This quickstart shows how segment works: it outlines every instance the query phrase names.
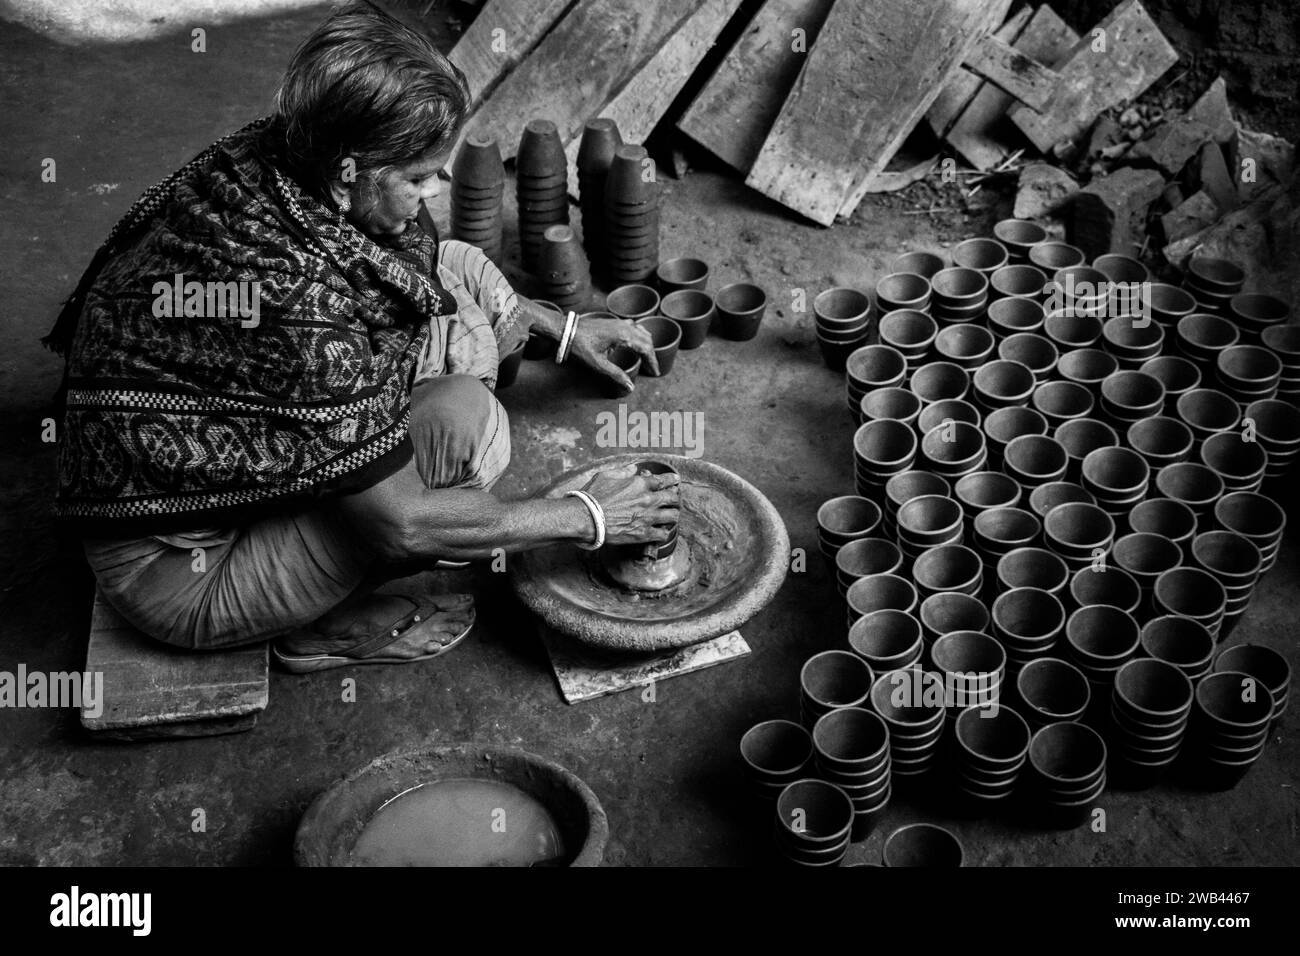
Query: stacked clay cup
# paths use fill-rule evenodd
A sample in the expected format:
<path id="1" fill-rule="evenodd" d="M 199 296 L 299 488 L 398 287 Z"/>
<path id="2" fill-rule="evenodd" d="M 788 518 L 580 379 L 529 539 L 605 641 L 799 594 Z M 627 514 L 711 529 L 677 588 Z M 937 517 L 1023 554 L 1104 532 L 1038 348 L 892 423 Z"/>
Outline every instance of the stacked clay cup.
<path id="1" fill-rule="evenodd" d="M 813 754 L 812 742 L 808 730 L 789 720 L 769 720 L 752 726 L 740 740 L 740 752 L 746 780 L 755 795 L 766 800 L 775 800 L 784 788 L 805 777 Z"/>
<path id="2" fill-rule="evenodd" d="M 1028 756 L 1031 799 L 1046 824 L 1065 828 L 1078 826 L 1087 819 L 1094 804 L 1106 787 L 1107 747 L 1101 735 L 1082 723 L 1066 721 L 1048 724 L 1040 728 L 1031 739 Z"/>
<path id="3" fill-rule="evenodd" d="M 615 152 L 623 143 L 617 124 L 610 118 L 596 118 L 586 122 L 576 160 L 583 241 L 589 259 L 598 270 L 602 268 L 605 249 L 604 228 L 604 201 L 606 183 Z"/>
<path id="4" fill-rule="evenodd" d="M 889 729 L 892 777 L 895 783 L 915 781 L 931 771 L 937 763 L 944 726 L 944 708 L 942 680 L 938 675 L 912 667 L 887 673 L 877 677 L 870 693 L 870 706 L 885 722 Z"/>
<path id="5" fill-rule="evenodd" d="M 1203 256 L 1193 256 L 1187 264 L 1183 286 L 1195 299 L 1200 311 L 1221 315 L 1228 313 L 1232 298 L 1242 291 L 1246 276 L 1241 268 L 1227 260 Z"/>
<path id="6" fill-rule="evenodd" d="M 805 663 L 800 673 L 800 712 L 803 725 L 810 730 L 821 716 L 837 708 L 863 705 L 871 693 L 874 675 L 866 661 L 848 650 L 828 650 L 812 656 Z"/>
<path id="7" fill-rule="evenodd" d="M 865 707 L 845 707 L 830 712 L 819 719 L 811 731 L 817 775 L 842 789 L 853 803 L 854 819 L 850 840 L 855 843 L 866 838 L 884 812 L 891 794 L 891 759 L 889 730 L 883 718 Z"/>
<path id="8" fill-rule="evenodd" d="M 1031 734 L 1029 726 L 1017 712 L 1006 706 L 971 706 L 960 713 L 954 724 L 955 779 L 958 795 L 971 807 L 987 812 L 1006 803 L 1012 795 L 1028 756 Z"/>
<path id="9" fill-rule="evenodd" d="M 591 274 L 586 255 L 569 225 L 553 225 L 545 230 L 537 261 L 536 273 L 544 298 L 564 310 L 585 311 L 591 296 Z"/>
<path id="10" fill-rule="evenodd" d="M 1260 336 L 1262 345 L 1277 355 L 1282 364 L 1282 371 L 1279 377 L 1277 397 L 1294 405 L 1300 405 L 1300 325 L 1287 324 L 1271 326 L 1263 331 Z"/>
<path id="11" fill-rule="evenodd" d="M 866 343 L 870 336 L 871 300 L 866 294 L 850 288 L 832 288 L 817 294 L 813 303 L 817 339 L 826 366 L 833 371 L 842 371 L 849 356 Z"/>
<path id="12" fill-rule="evenodd" d="M 546 230 L 552 225 L 569 225 L 567 160 L 556 125 L 550 120 L 532 120 L 524 127 L 516 160 L 516 190 L 523 264 L 527 271 L 535 273 Z"/>
<path id="13" fill-rule="evenodd" d="M 854 819 L 854 805 L 843 789 L 822 780 L 807 778 L 788 785 L 777 798 L 774 841 L 779 856 L 788 863 L 796 866 L 825 867 L 840 865 L 848 850 Z"/>
<path id="14" fill-rule="evenodd" d="M 654 272 L 659 259 L 660 191 L 655 164 L 641 145 L 623 145 L 616 149 L 609 169 L 604 196 L 604 233 L 607 269 L 610 279 L 618 283 L 643 282 Z"/>
<path id="15" fill-rule="evenodd" d="M 452 237 L 478 247 L 492 260 L 501 261 L 503 238 L 503 202 L 505 171 L 498 145 L 494 138 L 480 133 L 468 135 L 456 155 L 452 168 L 450 224 Z"/>
<path id="16" fill-rule="evenodd" d="M 1193 702 L 1194 690 L 1191 680 L 1177 666 L 1147 657 L 1129 661 L 1120 668 L 1115 677 L 1110 716 L 1111 768 L 1131 786 L 1149 785 L 1165 775 L 1181 751 Z"/>
<path id="17" fill-rule="evenodd" d="M 1272 692 L 1253 676 L 1242 671 L 1216 670 L 1196 684 L 1194 716 L 1189 734 L 1189 770 L 1196 783 L 1209 789 L 1228 789 L 1240 781 L 1259 758 L 1266 744 L 1276 709 Z"/>
<path id="18" fill-rule="evenodd" d="M 1225 671 L 1243 672 L 1269 688 L 1275 703 L 1271 723 L 1275 724 L 1281 720 L 1288 706 L 1291 669 L 1286 657 L 1270 647 L 1252 644 L 1242 644 L 1224 649 L 1215 657 L 1212 669 L 1216 672 Z"/>
<path id="19" fill-rule="evenodd" d="M 880 506 L 869 499 L 859 496 L 839 496 L 828 500 L 819 507 L 817 514 L 818 538 L 819 548 L 828 561 L 834 562 L 839 550 L 853 541 L 870 537 L 878 533 L 882 515 Z"/>

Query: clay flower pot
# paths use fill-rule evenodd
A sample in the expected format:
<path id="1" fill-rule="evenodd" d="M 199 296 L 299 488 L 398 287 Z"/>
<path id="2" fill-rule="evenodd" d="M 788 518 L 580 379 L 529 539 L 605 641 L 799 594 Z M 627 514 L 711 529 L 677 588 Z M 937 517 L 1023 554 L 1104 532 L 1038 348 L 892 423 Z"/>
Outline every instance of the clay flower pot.
<path id="1" fill-rule="evenodd" d="M 939 330 L 935 320 L 925 313 L 914 309 L 898 309 L 883 315 L 878 323 L 878 332 L 881 344 L 894 348 L 905 357 L 910 366 L 919 361 L 935 341 Z"/>
<path id="2" fill-rule="evenodd" d="M 1177 401 L 1182 395 L 1198 387 L 1201 383 L 1202 378 L 1200 370 L 1194 363 L 1183 357 L 1171 355 L 1162 355 L 1148 360 L 1139 367 L 1139 371 L 1151 375 L 1160 381 L 1165 388 L 1165 414 L 1174 414 Z"/>
<path id="3" fill-rule="evenodd" d="M 1029 496 L 1029 507 L 1041 520 L 1050 510 L 1058 505 L 1073 502 L 1096 503 L 1094 496 L 1077 483 L 1069 481 L 1056 481 L 1044 483 L 1033 489 Z"/>
<path id="4" fill-rule="evenodd" d="M 910 309 L 925 310 L 929 304 L 931 293 L 929 280 L 919 274 L 911 273 L 891 273 L 881 278 L 876 285 L 876 297 L 880 311 L 884 313 L 900 309 Z"/>
<path id="5" fill-rule="evenodd" d="M 995 300 L 988 305 L 988 319 L 990 328 L 996 339 L 1003 339 L 1016 333 L 1035 333 L 1042 329 L 1045 323 L 1046 313 L 1041 303 L 1033 299 L 1024 297 L 1010 297 Z"/>
<path id="6" fill-rule="evenodd" d="M 655 272 L 656 281 L 662 295 L 681 290 L 694 290 L 701 291 L 706 288 L 710 274 L 709 265 L 702 260 L 691 258 L 675 258 L 664 261 L 657 266 Z"/>
<path id="7" fill-rule="evenodd" d="M 973 269 L 988 276 L 1008 263 L 1008 255 L 1006 247 L 996 240 L 984 238 L 973 238 L 958 243 L 952 248 L 951 257 L 955 267 Z"/>
<path id="8" fill-rule="evenodd" d="M 1215 638 L 1203 624 L 1184 617 L 1168 615 L 1151 619 L 1143 626 L 1140 638 L 1141 648 L 1147 656 L 1170 663 L 1177 667 L 1192 680 L 1198 680 L 1210 670 L 1215 648 Z"/>
<path id="9" fill-rule="evenodd" d="M 708 293 L 696 290 L 680 290 L 667 295 L 660 301 L 660 313 L 676 322 L 682 328 L 682 337 L 679 350 L 690 350 L 700 347 L 705 342 L 716 311 L 714 300 Z"/>
<path id="10" fill-rule="evenodd" d="M 856 621 L 849 630 L 848 643 L 852 650 L 869 664 L 873 673 L 884 673 L 909 666 L 921 657 L 923 645 L 919 623 L 910 613 L 892 609 L 872 611 Z"/>
<path id="11" fill-rule="evenodd" d="M 963 862 L 963 850 L 956 836 L 946 829 L 933 824 L 919 823 L 902 827 L 892 832 L 886 840 L 883 849 L 883 862 L 886 867 L 924 867 L 937 868 L 960 867 Z"/>
<path id="12" fill-rule="evenodd" d="M 997 298 L 1008 297 L 1027 297 L 1033 299 L 1040 299 L 1044 297 L 1048 278 L 1042 271 L 1032 265 L 1014 264 L 1001 267 L 993 272 L 990 278 L 990 295 Z"/>
<path id="13" fill-rule="evenodd" d="M 1146 460 L 1153 471 L 1189 458 L 1195 442 L 1192 432 L 1183 422 L 1170 417 L 1159 416 L 1132 423 L 1126 435 L 1128 444 Z"/>
<path id="14" fill-rule="evenodd" d="M 1022 715 L 1031 726 L 1041 727 L 1058 722 L 1080 720 L 1087 710 L 1091 695 L 1089 682 L 1080 670 L 1067 662 L 1054 658 L 1040 658 L 1025 665 L 1017 677 L 1016 686 Z M 1031 743 L 1030 760 L 1034 760 L 1034 751 Z M 1103 758 L 1096 770 L 1105 764 Z"/>
<path id="15" fill-rule="evenodd" d="M 715 300 L 720 321 L 720 330 L 723 337 L 735 341 L 746 341 L 755 337 L 767 305 L 767 295 L 760 287 L 747 283 L 732 283 L 718 292 Z"/>
<path id="16" fill-rule="evenodd" d="M 1114 566 L 1108 566 L 1103 570 L 1095 570 L 1088 565 L 1073 572 L 1069 587 L 1069 593 L 1072 603 L 1079 607 L 1094 605 L 1106 605 L 1117 608 L 1131 615 L 1136 613 L 1142 598 L 1141 590 L 1135 580 L 1126 572 Z"/>
<path id="17" fill-rule="evenodd" d="M 1007 589 L 1029 587 L 1040 589 L 1059 596 L 1069 582 L 1070 572 L 1064 561 L 1058 556 L 1042 548 L 1026 547 L 1011 550 L 1000 557 L 996 567 L 997 584 Z"/>
<path id="18" fill-rule="evenodd" d="M 1035 245 L 1028 251 L 1028 258 L 1031 263 L 1049 274 L 1054 274 L 1060 270 L 1085 264 L 1087 255 L 1080 249 L 1067 243 L 1056 241 L 1047 241 Z"/>
<path id="19" fill-rule="evenodd" d="M 1048 422 L 1049 426 L 1055 429 L 1065 422 L 1072 420 L 1084 419 L 1092 412 L 1094 401 L 1092 392 L 1084 386 L 1071 381 L 1047 381 L 1037 386 L 1031 398 L 1031 406 L 1040 412 Z"/>
<path id="20" fill-rule="evenodd" d="M 983 565 L 978 555 L 971 549 L 958 545 L 943 545 L 923 551 L 913 565 L 912 574 L 921 594 L 925 597 L 938 592 L 954 591 L 974 596 L 979 592 L 983 579 Z"/>
<path id="21" fill-rule="evenodd" d="M 1047 241 L 1047 234 L 1045 229 L 1037 223 L 1027 220 L 1007 219 L 998 222 L 993 229 L 994 236 L 1006 249 L 1013 260 L 1023 262 L 1029 257 L 1033 248 Z"/>
<path id="22" fill-rule="evenodd" d="M 890 272 L 897 273 L 911 273 L 920 275 L 928 280 L 944 268 L 944 262 L 941 257 L 932 253 L 921 251 L 914 251 L 902 254 L 895 259 L 891 265 Z"/>
<path id="23" fill-rule="evenodd" d="M 990 410 L 1012 405 L 1023 405 L 1028 401 L 1037 383 L 1034 372 L 1021 362 L 999 359 L 989 362 L 977 369 L 973 377 L 974 392 L 977 403 Z"/>
<path id="24" fill-rule="evenodd" d="M 635 321 L 653 316 L 659 311 L 660 297 L 650 286 L 638 284 L 631 284 L 618 287 L 608 294 L 606 301 L 606 309 L 621 319 Z"/>
<path id="25" fill-rule="evenodd" d="M 908 389 L 895 386 L 873 389 L 865 394 L 859 404 L 863 421 L 877 419 L 890 419 L 909 424 L 917 420 L 922 408 L 921 400 Z"/>
<path id="26" fill-rule="evenodd" d="M 931 594 L 920 605 L 918 616 L 922 629 L 923 639 L 932 644 L 941 636 L 957 631 L 987 631 L 991 618 L 987 607 L 976 597 L 956 591 L 944 591 Z"/>
<path id="27" fill-rule="evenodd" d="M 935 351 L 941 360 L 957 365 L 969 371 L 977 368 L 989 359 L 996 343 L 993 334 L 982 326 L 966 324 L 946 325 L 942 330 L 937 330 L 932 339 Z M 886 316 L 881 322 L 881 336 L 884 341 Z"/>
<path id="28" fill-rule="evenodd" d="M 662 316 L 652 316 L 638 321 L 638 325 L 650 332 L 654 346 L 660 377 L 668 375 L 673 367 L 683 333 L 679 324 L 673 320 Z M 652 374 L 647 370 L 646 375 Z"/>
<path id="29" fill-rule="evenodd" d="M 1119 362 L 1114 356 L 1099 349 L 1087 348 L 1068 351 L 1061 355 L 1056 368 L 1057 374 L 1063 379 L 1084 385 L 1099 394 L 1101 384 L 1119 369 Z"/>
<path id="30" fill-rule="evenodd" d="M 849 624 L 866 615 L 878 610 L 891 609 L 909 613 L 917 607 L 918 595 L 913 583 L 902 577 L 891 573 L 865 576 L 853 582 L 844 596 L 849 609 Z"/>
<path id="31" fill-rule="evenodd" d="M 1008 475 L 1017 481 L 1028 491 L 1039 485 L 1060 480 L 1065 474 L 1068 461 L 1068 456 L 1064 447 L 1051 438 L 1039 435 L 1025 435 L 1012 440 L 1007 446 L 1004 453 L 1004 469 Z"/>
<path id="32" fill-rule="evenodd" d="M 769 787 L 783 788 L 801 778 L 813 755 L 813 744 L 809 733 L 799 725 L 789 720 L 768 720 L 753 726 L 742 736 L 739 747 L 746 774 L 752 783 Z M 776 798 L 779 791 L 760 789 L 760 795 Z"/>
<path id="33" fill-rule="evenodd" d="M 933 362 L 921 366 L 912 373 L 909 383 L 910 389 L 926 404 L 944 399 L 962 399 L 967 393 L 970 386 L 970 377 L 964 368 L 953 363 L 945 362 Z"/>

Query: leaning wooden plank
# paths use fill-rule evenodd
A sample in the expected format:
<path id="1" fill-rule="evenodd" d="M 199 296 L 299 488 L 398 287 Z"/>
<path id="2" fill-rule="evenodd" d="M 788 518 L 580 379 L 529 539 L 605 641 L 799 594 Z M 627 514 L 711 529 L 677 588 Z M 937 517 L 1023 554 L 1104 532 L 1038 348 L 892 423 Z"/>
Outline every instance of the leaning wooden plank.
<path id="1" fill-rule="evenodd" d="M 97 590 L 92 612 L 86 672 L 103 675 L 102 706 L 88 707 L 83 699 L 81 719 L 86 730 L 115 739 L 146 739 L 162 737 L 211 735 L 249 729 L 268 704 L 268 648 L 266 644 L 215 652 L 190 652 L 154 641 L 129 625 Z"/>
<path id="2" fill-rule="evenodd" d="M 1060 75 L 996 36 L 988 36 L 975 45 L 963 65 L 1021 101 L 1037 109 L 1046 108 L 1060 79 Z"/>
<path id="3" fill-rule="evenodd" d="M 583 127 L 630 77 L 636 74 L 698 5 L 694 0 L 665 0 L 652 4 L 635 4 L 622 0 L 581 0 L 504 80 L 466 123 L 461 139 L 476 131 L 496 137 L 504 158 L 513 158 L 524 126 L 534 117 L 554 120 L 565 144 L 581 133 Z"/>
<path id="4" fill-rule="evenodd" d="M 536 0 L 526 6 L 505 0 L 494 0 L 479 12 L 451 51 L 448 58 L 465 73 L 471 95 L 471 112 L 490 94 L 504 76 L 528 55 L 545 34 L 574 4 L 575 0 Z"/>
<path id="5" fill-rule="evenodd" d="M 705 0 L 666 41 L 644 67 L 628 80 L 613 98 L 596 111 L 597 115 L 615 120 L 625 142 L 640 143 L 647 138 L 740 5 L 741 0 Z M 570 193 L 576 197 L 578 192 L 576 159 L 581 145 L 581 136 L 575 136 L 567 146 Z"/>
<path id="6" fill-rule="evenodd" d="M 954 74 L 975 43 L 989 31 L 984 24 L 1003 20 L 1010 0 L 986 0 L 972 5 L 962 0 L 928 1 L 921 4 L 903 4 L 913 18 L 922 13 L 926 22 L 910 24 L 921 27 L 921 33 L 907 32 L 885 34 L 885 38 L 903 36 L 918 38 L 906 45 L 913 51 L 905 62 L 884 128 L 867 149 L 859 153 L 858 166 L 852 185 L 841 202 L 838 216 L 849 217 L 870 188 L 872 181 L 890 160 L 912 128 L 926 112 L 938 93 Z"/>
<path id="7" fill-rule="evenodd" d="M 1126 0 L 1095 28 L 1078 41 L 1065 62 L 1058 67 L 1061 79 L 1047 105 L 1040 111 L 1018 103 L 1009 112 L 1009 117 L 1040 151 L 1048 152 L 1054 145 L 1080 136 L 1101 112 L 1140 95 L 1177 61 L 1177 54 L 1138 0 Z"/>
<path id="8" fill-rule="evenodd" d="M 850 0 L 840 0 L 833 8 L 746 181 L 751 187 L 822 225 L 830 225 L 854 189 L 881 171 L 979 35 L 978 28 L 988 9 L 983 0 L 883 0 L 869 5 Z"/>
<path id="9" fill-rule="evenodd" d="M 1014 98 L 991 83 L 985 83 L 945 136 L 949 144 L 977 169 L 988 170 L 1002 162 L 1014 149 L 1011 141 L 1019 139 L 1018 131 L 1006 118 L 1006 111 L 1014 102 Z M 1046 4 L 1042 4 L 1035 12 L 1015 44 L 1016 49 L 1040 62 L 1056 65 L 1067 54 L 1080 37 Z"/>
<path id="10" fill-rule="evenodd" d="M 982 78 L 968 70 L 964 69 L 954 73 L 926 113 L 927 122 L 936 135 L 943 137 L 971 101 L 985 85 Z M 1033 12 L 1032 8 L 1027 5 L 1021 7 L 999 27 L 993 35 L 1006 42 L 1014 42 L 1025 28 Z"/>
<path id="11" fill-rule="evenodd" d="M 748 173 L 791 88 L 833 4 L 833 0 L 766 0 L 744 32 L 685 112 L 677 128 L 741 173 Z"/>

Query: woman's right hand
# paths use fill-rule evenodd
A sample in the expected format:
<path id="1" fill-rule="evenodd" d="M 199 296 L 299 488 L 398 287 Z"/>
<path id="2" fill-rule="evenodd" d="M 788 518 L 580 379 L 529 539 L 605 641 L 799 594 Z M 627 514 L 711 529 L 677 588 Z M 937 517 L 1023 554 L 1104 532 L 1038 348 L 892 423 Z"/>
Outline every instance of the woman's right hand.
<path id="1" fill-rule="evenodd" d="M 606 542 L 614 545 L 663 542 L 669 538 L 670 528 L 679 519 L 679 477 L 674 473 L 659 475 L 637 475 L 634 465 L 628 465 L 598 472 L 582 490 L 593 496 L 603 509 L 606 523 Z"/>

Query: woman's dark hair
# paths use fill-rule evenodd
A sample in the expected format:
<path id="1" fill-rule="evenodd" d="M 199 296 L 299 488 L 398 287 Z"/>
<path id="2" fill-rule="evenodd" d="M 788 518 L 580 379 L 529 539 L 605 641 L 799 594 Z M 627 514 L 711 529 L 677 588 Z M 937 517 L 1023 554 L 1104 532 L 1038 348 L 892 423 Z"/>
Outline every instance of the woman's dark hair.
<path id="1" fill-rule="evenodd" d="M 321 190 L 342 174 L 344 157 L 353 156 L 358 172 L 411 162 L 431 149 L 439 148 L 456 134 L 471 99 L 464 74 L 419 33 L 368 3 L 349 3 L 335 10 L 300 46 L 291 59 L 276 97 L 277 115 L 283 125 L 287 158 L 307 186 Z"/>

